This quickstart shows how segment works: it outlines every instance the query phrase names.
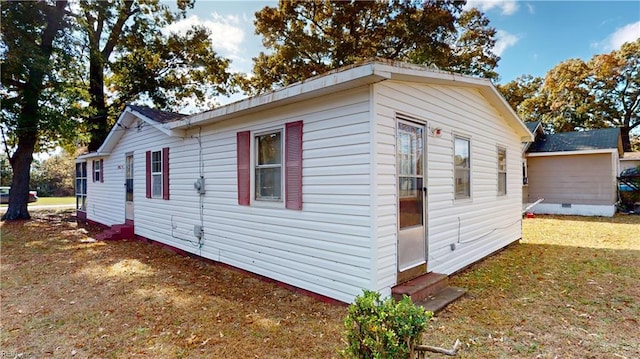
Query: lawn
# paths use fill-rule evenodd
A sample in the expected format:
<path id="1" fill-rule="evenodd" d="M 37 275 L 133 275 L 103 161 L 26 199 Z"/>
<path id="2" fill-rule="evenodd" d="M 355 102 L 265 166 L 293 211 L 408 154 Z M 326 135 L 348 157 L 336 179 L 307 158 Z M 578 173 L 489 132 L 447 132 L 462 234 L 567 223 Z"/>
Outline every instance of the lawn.
<path id="1" fill-rule="evenodd" d="M 2 224 L 0 283 L 0 351 L 9 356 L 39 357 L 166 358 L 337 358 L 341 347 L 345 306 L 328 304 L 206 261 L 179 256 L 160 247 L 137 241 L 95 242 L 75 226 L 70 212 L 32 211 L 33 221 Z M 620 216 L 613 219 L 595 219 L 575 217 L 539 217 L 524 220 L 524 237 L 522 241 L 452 277 L 451 284 L 468 288 L 467 295 L 437 315 L 424 339 L 425 344 L 448 347 L 458 338 L 463 342 L 458 358 L 555 358 L 640 358 L 640 289 L 637 282 L 640 277 L 640 216 Z"/>
<path id="2" fill-rule="evenodd" d="M 38 197 L 38 201 L 27 204 L 29 207 L 36 206 L 59 205 L 75 205 L 75 197 Z M 1 204 L 0 207 L 7 207 L 7 204 Z"/>

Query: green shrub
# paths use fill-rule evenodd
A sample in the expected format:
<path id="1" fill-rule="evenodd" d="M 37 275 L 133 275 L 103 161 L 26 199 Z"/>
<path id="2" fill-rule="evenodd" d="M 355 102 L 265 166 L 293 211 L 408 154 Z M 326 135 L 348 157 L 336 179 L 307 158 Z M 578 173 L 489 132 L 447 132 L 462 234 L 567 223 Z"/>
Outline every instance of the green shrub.
<path id="1" fill-rule="evenodd" d="M 374 358 L 378 359 L 387 358 L 413 358 L 414 346 L 420 342 L 421 336 L 434 313 L 426 311 L 423 307 L 417 306 L 406 295 L 399 303 L 392 298 L 381 300 L 379 293 L 365 290 L 363 295 L 358 296 L 350 307 L 345 321 L 347 346 L 342 353 L 344 357 L 362 359 Z"/>

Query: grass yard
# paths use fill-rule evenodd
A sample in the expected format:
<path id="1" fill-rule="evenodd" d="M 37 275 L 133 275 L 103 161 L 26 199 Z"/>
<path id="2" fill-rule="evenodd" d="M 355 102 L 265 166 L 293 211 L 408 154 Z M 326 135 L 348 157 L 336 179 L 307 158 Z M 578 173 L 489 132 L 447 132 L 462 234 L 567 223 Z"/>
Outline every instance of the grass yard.
<path id="1" fill-rule="evenodd" d="M 84 230 L 77 228 L 69 211 L 34 211 L 32 221 L 2 224 L 0 282 L 0 352 L 7 357 L 196 358 L 339 358 L 346 306 L 327 304 L 206 261 L 179 256 L 160 247 L 137 241 L 97 242 L 90 240 Z M 449 348 L 458 337 L 463 343 L 458 358 L 640 358 L 640 216 L 620 216 L 613 219 L 597 219 L 574 217 L 540 217 L 524 220 L 524 237 L 522 241 L 453 277 L 451 284 L 468 288 L 467 295 L 440 313 L 432 322 L 424 343 Z"/>
<path id="2" fill-rule="evenodd" d="M 29 207 L 37 206 L 58 205 L 75 205 L 75 197 L 38 197 L 37 201 L 28 204 Z M 0 207 L 7 207 L 9 204 L 1 204 Z"/>

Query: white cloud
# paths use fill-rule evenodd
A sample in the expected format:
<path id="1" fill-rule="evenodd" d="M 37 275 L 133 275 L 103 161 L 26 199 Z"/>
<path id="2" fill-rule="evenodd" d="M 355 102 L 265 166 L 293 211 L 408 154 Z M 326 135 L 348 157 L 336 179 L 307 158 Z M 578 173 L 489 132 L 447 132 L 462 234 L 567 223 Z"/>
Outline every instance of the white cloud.
<path id="1" fill-rule="evenodd" d="M 517 11 L 519 7 L 516 0 L 468 0 L 465 6 L 465 9 L 476 7 L 483 12 L 487 12 L 492 9 L 496 8 L 500 10 L 502 15 L 513 15 Z"/>
<path id="2" fill-rule="evenodd" d="M 610 51 L 618 49 L 626 42 L 632 42 L 640 38 L 640 21 L 629 24 L 618 29 L 605 40 L 602 46 L 605 50 Z"/>
<path id="3" fill-rule="evenodd" d="M 166 30 L 180 33 L 185 32 L 193 26 L 198 25 L 208 28 L 211 32 L 210 39 L 215 50 L 225 57 L 237 56 L 241 51 L 241 45 L 245 39 L 245 33 L 239 17 L 231 15 L 227 16 L 222 16 L 214 12 L 209 19 L 205 20 L 200 19 L 197 15 L 192 15 L 178 22 L 171 24 Z"/>
<path id="4" fill-rule="evenodd" d="M 530 3 L 526 3 L 527 11 L 528 9 L 529 14 L 535 14 L 535 10 L 534 6 Z"/>
<path id="5" fill-rule="evenodd" d="M 519 36 L 509 33 L 503 30 L 496 30 L 496 43 L 493 49 L 493 51 L 496 55 L 501 56 L 504 51 L 508 48 L 514 45 L 520 40 Z"/>

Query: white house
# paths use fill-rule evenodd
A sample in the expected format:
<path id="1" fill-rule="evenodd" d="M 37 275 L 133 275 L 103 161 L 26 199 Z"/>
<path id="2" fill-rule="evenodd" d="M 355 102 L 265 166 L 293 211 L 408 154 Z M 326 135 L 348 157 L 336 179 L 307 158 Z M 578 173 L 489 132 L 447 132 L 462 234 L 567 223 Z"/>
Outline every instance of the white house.
<path id="1" fill-rule="evenodd" d="M 395 285 L 428 272 L 451 274 L 521 238 L 522 163 L 521 142 L 532 142 L 532 136 L 489 80 L 442 72 L 402 63 L 373 61 L 331 72 L 269 93 L 190 116 L 168 113 L 137 106 L 127 106 L 98 152 L 80 156 L 77 161 L 79 217 L 110 226 L 127 223 L 133 225 L 136 235 L 340 301 L 350 302 L 366 288 L 389 296 Z"/>

